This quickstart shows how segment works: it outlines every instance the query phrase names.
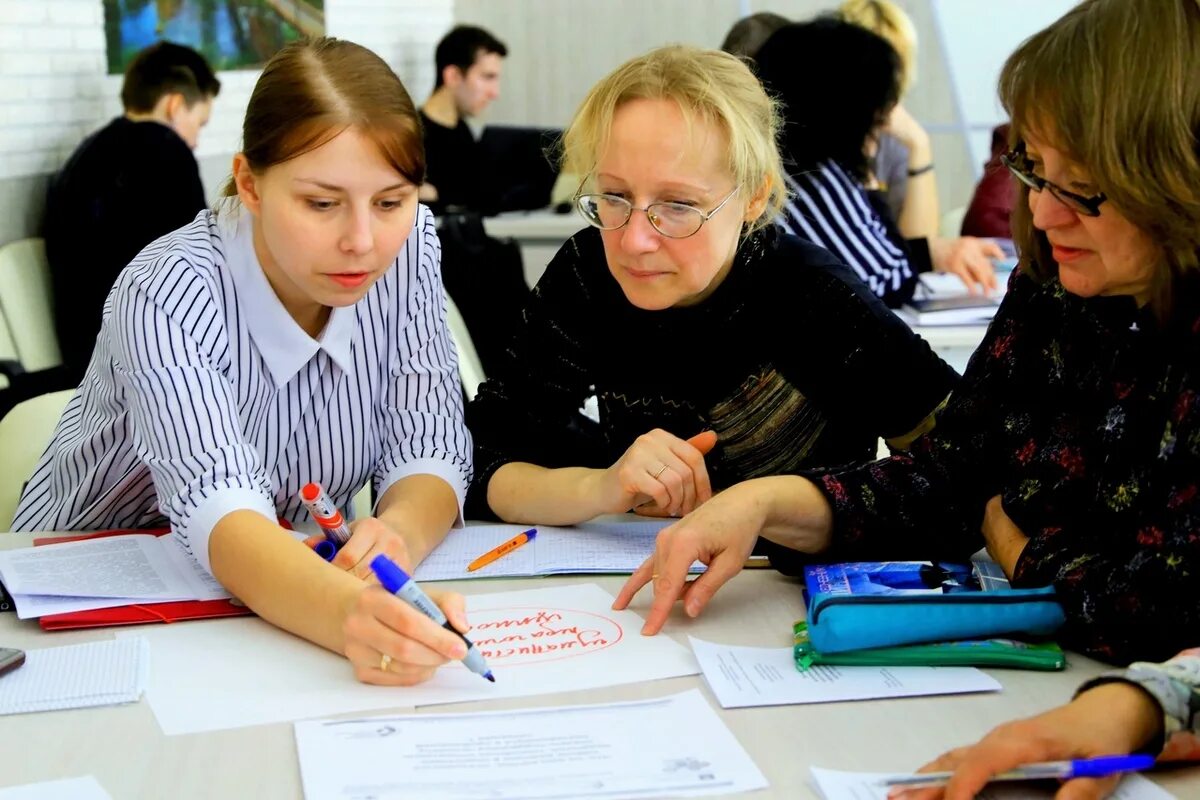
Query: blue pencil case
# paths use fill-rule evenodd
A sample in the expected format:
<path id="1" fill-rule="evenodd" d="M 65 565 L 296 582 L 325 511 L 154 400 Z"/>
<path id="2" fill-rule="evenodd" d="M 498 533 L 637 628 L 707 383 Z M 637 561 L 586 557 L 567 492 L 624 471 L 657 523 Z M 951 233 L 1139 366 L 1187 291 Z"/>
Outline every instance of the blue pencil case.
<path id="1" fill-rule="evenodd" d="M 1051 636 L 1066 620 L 1053 588 L 1011 589 L 1000 572 L 998 579 L 988 564 L 966 565 L 919 562 L 864 562 L 852 564 L 818 565 L 805 568 L 809 599 L 807 610 L 808 631 L 812 646 L 821 653 L 828 654 L 871 648 L 1007 636 L 1036 639 Z"/>

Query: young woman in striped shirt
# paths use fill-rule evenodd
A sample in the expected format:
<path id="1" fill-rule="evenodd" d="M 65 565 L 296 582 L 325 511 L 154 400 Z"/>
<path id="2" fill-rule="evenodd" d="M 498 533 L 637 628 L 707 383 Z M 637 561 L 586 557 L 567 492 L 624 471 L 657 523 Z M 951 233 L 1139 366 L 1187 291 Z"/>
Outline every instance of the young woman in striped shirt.
<path id="1" fill-rule="evenodd" d="M 417 683 L 462 648 L 462 642 L 366 580 L 371 558 L 382 552 L 410 567 L 427 555 L 459 519 L 471 468 L 471 439 L 464 425 L 455 353 L 445 324 L 439 247 L 431 215 L 416 200 L 425 167 L 417 112 L 398 78 L 378 56 L 350 42 L 322 39 L 288 45 L 267 64 L 251 96 L 226 201 L 147 247 L 121 274 L 105 305 L 102 328 L 90 366 L 23 494 L 13 526 L 18 530 L 68 530 L 171 525 L 176 540 L 227 588 L 267 621 L 347 656 L 364 682 L 393 684 Z M 296 492 L 308 481 L 319 481 L 343 507 L 369 478 L 379 499 L 375 516 L 352 524 L 352 538 L 328 565 L 276 521 L 308 522 Z M 461 598 L 442 597 L 449 619 L 465 626 Z"/>

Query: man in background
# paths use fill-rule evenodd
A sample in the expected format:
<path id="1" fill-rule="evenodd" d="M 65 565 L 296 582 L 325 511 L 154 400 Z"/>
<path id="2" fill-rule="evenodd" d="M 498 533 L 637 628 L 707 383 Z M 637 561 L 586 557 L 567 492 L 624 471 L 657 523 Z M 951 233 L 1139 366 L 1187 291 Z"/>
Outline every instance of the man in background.
<path id="1" fill-rule="evenodd" d="M 482 27 L 456 26 L 437 45 L 435 56 L 437 75 L 434 90 L 421 109 L 428 176 L 419 196 L 438 213 L 454 206 L 484 213 L 494 213 L 500 201 L 477 141 L 465 120 L 479 115 L 498 97 L 503 60 L 507 54 L 506 46 Z"/>
<path id="2" fill-rule="evenodd" d="M 163 41 L 140 51 L 126 70 L 121 93 L 125 113 L 83 141 L 49 185 L 44 231 L 54 296 L 55 322 L 63 363 L 64 380 L 75 386 L 86 370 L 100 326 L 105 300 L 120 271 L 150 242 L 190 222 L 205 206 L 205 193 L 193 151 L 221 85 L 204 58 L 193 49 Z"/>

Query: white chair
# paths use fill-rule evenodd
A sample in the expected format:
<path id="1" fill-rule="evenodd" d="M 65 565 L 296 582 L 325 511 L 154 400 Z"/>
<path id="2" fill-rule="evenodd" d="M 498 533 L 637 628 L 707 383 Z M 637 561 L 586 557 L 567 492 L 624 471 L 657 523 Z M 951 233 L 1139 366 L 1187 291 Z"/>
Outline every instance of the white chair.
<path id="1" fill-rule="evenodd" d="M 0 374 L 7 368 L 20 368 L 20 360 L 8 326 L 7 320 L 4 315 L 2 306 L 0 309 Z M 5 374 L 0 375 L 0 389 L 9 388 L 10 384 Z"/>
<path id="2" fill-rule="evenodd" d="M 32 238 L 15 241 L 0 247 L 0 306 L 8 323 L 8 329 L 20 363 L 28 373 L 59 366 L 62 362 L 54 326 L 52 292 L 48 265 L 43 239 Z"/>
<path id="3" fill-rule="evenodd" d="M 11 525 L 22 489 L 51 438 L 58 421 L 75 390 L 64 390 L 37 396 L 18 404 L 0 420 L 0 530 L 7 530 Z"/>
<path id="4" fill-rule="evenodd" d="M 474 398 L 480 385 L 485 379 L 482 364 L 476 351 L 464 320 L 452 299 L 446 294 L 446 315 L 448 327 L 457 352 L 461 382 L 468 402 Z"/>

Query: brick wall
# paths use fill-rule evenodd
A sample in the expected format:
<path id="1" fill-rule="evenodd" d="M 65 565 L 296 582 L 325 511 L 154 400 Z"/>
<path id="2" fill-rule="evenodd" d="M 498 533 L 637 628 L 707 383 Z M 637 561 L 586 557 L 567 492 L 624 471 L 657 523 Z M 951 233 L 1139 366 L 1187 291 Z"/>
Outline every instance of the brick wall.
<path id="1" fill-rule="evenodd" d="M 37 217 L 46 175 L 55 171 L 83 137 L 121 112 L 119 97 L 121 77 L 106 75 L 103 0 L 0 0 L 0 214 L 10 220 Z M 326 0 L 326 29 L 329 34 L 349 39 L 374 50 L 394 67 L 418 104 L 427 96 L 434 80 L 433 51 L 437 41 L 452 24 L 454 0 Z M 257 71 L 245 70 L 219 73 L 223 86 L 196 153 L 202 164 L 222 161 L 238 149 L 240 124 Z M 34 232 L 14 229 L 12 222 L 0 228 L 0 242 Z"/>

